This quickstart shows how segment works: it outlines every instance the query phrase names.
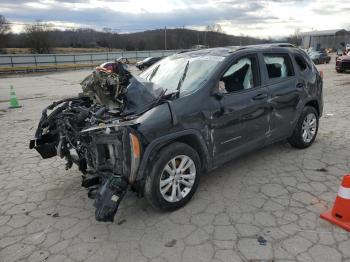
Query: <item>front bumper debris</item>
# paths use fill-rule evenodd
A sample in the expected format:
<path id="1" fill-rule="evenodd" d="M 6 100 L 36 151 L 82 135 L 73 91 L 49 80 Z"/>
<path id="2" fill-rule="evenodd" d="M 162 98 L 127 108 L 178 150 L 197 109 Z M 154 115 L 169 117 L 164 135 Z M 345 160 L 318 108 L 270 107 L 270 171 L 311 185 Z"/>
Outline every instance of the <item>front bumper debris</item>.
<path id="1" fill-rule="evenodd" d="M 95 212 L 95 217 L 97 221 L 110 222 L 114 222 L 114 217 L 116 213 L 120 203 L 124 196 L 126 192 L 128 187 L 128 183 L 126 179 L 121 176 L 115 175 L 110 175 L 101 186 L 96 195 L 94 205 L 96 209 Z"/>

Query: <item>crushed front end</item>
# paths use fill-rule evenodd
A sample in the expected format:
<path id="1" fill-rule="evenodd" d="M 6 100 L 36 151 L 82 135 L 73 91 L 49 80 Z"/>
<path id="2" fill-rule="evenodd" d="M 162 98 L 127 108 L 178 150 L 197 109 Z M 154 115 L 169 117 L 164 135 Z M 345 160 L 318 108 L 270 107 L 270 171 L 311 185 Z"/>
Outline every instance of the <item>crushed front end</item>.
<path id="1" fill-rule="evenodd" d="M 123 67 L 119 66 L 117 72 L 111 72 L 98 68 L 82 82 L 83 92 L 81 96 L 62 100 L 53 103 L 43 110 L 34 139 L 30 141 L 30 149 L 36 149 L 44 159 L 56 156 L 66 159 L 66 169 L 72 168 L 73 163 L 77 165 L 82 173 L 82 186 L 88 189 L 88 197 L 95 199 L 96 210 L 95 215 L 97 221 L 113 221 L 117 209 L 127 190 L 129 185 L 134 185 L 142 151 L 142 146 L 145 142 L 135 128 L 138 124 L 138 117 L 151 108 L 160 103 L 163 90 L 156 88 L 149 83 L 143 83 L 141 79 L 131 76 L 127 71 L 123 72 Z"/>
<path id="2" fill-rule="evenodd" d="M 96 162 L 96 171 L 92 176 L 98 178 L 98 183 L 89 185 L 90 196 L 95 199 L 95 217 L 97 221 L 113 221 L 115 213 L 129 186 L 135 182 L 136 174 L 140 162 L 141 148 L 140 136 L 131 127 L 125 126 L 119 126 L 111 124 L 105 127 L 101 126 L 96 129 L 94 128 L 83 130 L 82 133 L 87 133 L 91 138 L 95 152 Z M 83 184 L 88 179 L 91 174 L 89 174 L 83 178 Z"/>

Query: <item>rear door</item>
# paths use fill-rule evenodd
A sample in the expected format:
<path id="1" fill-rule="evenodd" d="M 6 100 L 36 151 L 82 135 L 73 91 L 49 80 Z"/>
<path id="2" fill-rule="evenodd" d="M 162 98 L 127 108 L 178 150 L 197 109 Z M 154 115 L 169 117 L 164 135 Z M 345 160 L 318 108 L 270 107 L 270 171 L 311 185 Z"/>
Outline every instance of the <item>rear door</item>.
<path id="1" fill-rule="evenodd" d="M 222 76 L 218 84 L 223 95 L 219 101 L 220 105 L 220 110 L 213 115 L 212 123 L 214 143 L 214 161 L 219 164 L 245 152 L 263 145 L 265 141 L 266 133 L 268 130 L 268 118 L 269 110 L 268 97 L 266 88 L 261 86 L 260 73 L 257 54 L 252 54 L 236 58 Z"/>
<path id="2" fill-rule="evenodd" d="M 262 69 L 265 73 L 265 79 L 270 98 L 269 102 L 272 108 L 269 134 L 271 140 L 277 140 L 289 136 L 293 130 L 295 119 L 297 115 L 297 106 L 301 98 L 301 94 L 305 83 L 298 82 L 290 55 L 287 53 L 265 53 L 261 54 L 261 60 L 263 64 Z"/>

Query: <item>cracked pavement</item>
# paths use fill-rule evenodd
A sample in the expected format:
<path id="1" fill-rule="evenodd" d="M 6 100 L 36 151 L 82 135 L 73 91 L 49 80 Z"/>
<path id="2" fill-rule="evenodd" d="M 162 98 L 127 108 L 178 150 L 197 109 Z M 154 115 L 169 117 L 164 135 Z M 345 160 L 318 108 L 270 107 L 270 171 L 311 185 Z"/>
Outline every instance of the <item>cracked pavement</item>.
<path id="1" fill-rule="evenodd" d="M 7 110 L 8 102 L 0 102 L 0 258 L 1 262 L 16 261 L 188 261 L 313 261 L 321 262 L 341 261 L 350 262 L 350 233 L 320 219 L 319 214 L 331 207 L 336 196 L 342 177 L 350 169 L 350 74 L 335 74 L 333 61 L 328 65 L 319 65 L 325 74 L 324 97 L 325 105 L 323 118 L 321 118 L 318 136 L 313 146 L 305 150 L 292 149 L 287 143 L 279 143 L 241 157 L 202 177 L 197 191 L 193 198 L 185 207 L 170 213 L 154 210 L 143 198 L 139 198 L 132 192 L 128 192 L 119 209 L 114 223 L 95 222 L 93 201 L 87 197 L 87 190 L 81 187 L 81 176 L 76 167 L 66 172 L 63 161 L 57 157 L 45 160 L 41 159 L 37 152 L 28 149 L 28 144 L 33 135 L 42 109 L 52 101 L 77 94 L 81 90 L 79 83 L 90 71 L 86 70 L 27 76 L 0 78 L 0 101 L 6 101 L 9 97 L 9 88 L 11 84 L 15 87 L 19 100 L 23 107 L 19 109 Z"/>

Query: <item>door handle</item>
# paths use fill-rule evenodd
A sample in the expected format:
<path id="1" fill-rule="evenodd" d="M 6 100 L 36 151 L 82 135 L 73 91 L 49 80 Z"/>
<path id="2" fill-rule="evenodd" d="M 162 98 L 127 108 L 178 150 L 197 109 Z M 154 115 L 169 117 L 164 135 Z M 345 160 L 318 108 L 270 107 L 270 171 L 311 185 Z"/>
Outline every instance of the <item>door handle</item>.
<path id="1" fill-rule="evenodd" d="M 304 83 L 300 83 L 302 82 L 298 83 L 297 82 L 296 88 L 301 89 L 305 86 Z"/>
<path id="2" fill-rule="evenodd" d="M 267 98 L 267 94 L 265 93 L 262 93 L 258 94 L 251 99 L 255 100 L 262 100 Z"/>

